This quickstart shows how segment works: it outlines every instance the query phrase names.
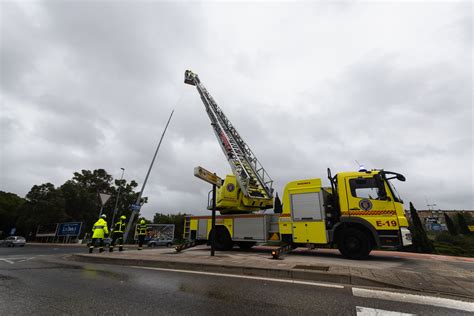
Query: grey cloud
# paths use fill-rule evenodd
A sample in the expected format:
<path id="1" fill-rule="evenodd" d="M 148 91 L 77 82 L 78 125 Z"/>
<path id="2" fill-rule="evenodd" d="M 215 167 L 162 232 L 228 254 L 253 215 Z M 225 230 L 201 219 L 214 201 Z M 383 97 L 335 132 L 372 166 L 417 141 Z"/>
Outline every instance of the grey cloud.
<path id="1" fill-rule="evenodd" d="M 340 27 L 354 27 L 354 37 L 359 35 L 357 16 L 380 6 L 358 5 L 299 4 L 295 6 L 266 4 L 244 7 L 239 5 L 150 2 L 55 2 L 41 3 L 36 15 L 28 16 L 14 2 L 2 3 L 2 33 L 1 39 L 2 147 L 12 150 L 2 154 L 2 188 L 24 195 L 32 185 L 50 181 L 59 185 L 76 170 L 103 168 L 119 177 L 119 167 L 126 167 L 126 178 L 142 182 L 171 108 L 176 110 L 144 194 L 151 199 L 144 211 L 149 218 L 157 211 L 205 213 L 208 186 L 193 176 L 193 167 L 201 165 L 223 176 L 230 170 L 216 140 L 196 89 L 183 83 L 183 71 L 190 67 L 196 72 L 273 178 L 280 194 L 286 182 L 299 178 L 320 177 L 326 182 L 326 167 L 331 167 L 334 172 L 357 168 L 356 159 L 369 167 L 384 168 L 405 173 L 409 181 L 398 185 L 400 193 L 417 204 L 424 205 L 425 195 L 446 208 L 473 208 L 472 193 L 472 76 L 467 65 L 472 37 L 469 28 L 473 19 L 456 9 L 443 16 L 445 29 L 433 29 L 431 44 L 442 43 L 446 55 L 434 50 L 429 61 L 423 61 L 416 47 L 393 47 L 381 41 L 358 50 L 355 42 L 344 46 L 344 33 L 331 26 L 333 19 Z M 333 45 L 340 49 L 355 50 L 354 54 L 317 55 L 320 51 L 330 53 Z M 234 12 L 248 12 L 246 23 L 238 28 L 231 21 L 242 20 Z M 332 57 L 341 67 L 323 70 Z M 411 6 L 399 6 L 402 13 Z"/>
<path id="2" fill-rule="evenodd" d="M 30 73 L 35 71 L 35 61 L 36 57 L 32 53 L 33 48 L 41 45 L 41 40 L 35 36 L 36 32 L 35 28 L 31 25 L 27 18 L 13 2 L 2 2 L 1 18 L 2 22 L 1 40 L 2 44 L 0 58 L 2 66 L 1 71 L 1 82 L 0 86 L 2 90 L 18 90 L 26 74 Z"/>

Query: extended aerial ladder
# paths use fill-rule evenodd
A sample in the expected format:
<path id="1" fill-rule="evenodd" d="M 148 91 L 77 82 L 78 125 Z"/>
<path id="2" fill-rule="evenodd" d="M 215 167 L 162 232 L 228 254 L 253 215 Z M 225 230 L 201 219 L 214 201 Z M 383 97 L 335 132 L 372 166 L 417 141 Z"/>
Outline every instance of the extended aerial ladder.
<path id="1" fill-rule="evenodd" d="M 221 109 L 201 82 L 198 75 L 189 70 L 186 70 L 184 83 L 196 86 L 211 122 L 212 127 L 220 145 L 231 167 L 233 173 L 242 192 L 245 197 L 245 203 L 255 206 L 255 208 L 265 209 L 271 207 L 273 202 L 273 181 L 257 158 L 242 138 Z M 265 201 L 265 203 L 254 203 L 257 201 Z"/>

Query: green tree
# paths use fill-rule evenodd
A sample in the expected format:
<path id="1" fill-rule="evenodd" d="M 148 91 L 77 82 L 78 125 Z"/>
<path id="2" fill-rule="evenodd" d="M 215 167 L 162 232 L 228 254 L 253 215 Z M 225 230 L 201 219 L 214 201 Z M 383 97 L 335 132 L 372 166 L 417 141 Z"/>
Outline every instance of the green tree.
<path id="1" fill-rule="evenodd" d="M 436 252 L 432 242 L 428 237 L 419 217 L 416 210 L 410 201 L 410 211 L 412 222 L 410 229 L 412 234 L 413 247 L 412 247 L 415 252 L 424 253 L 431 253 Z"/>
<path id="2" fill-rule="evenodd" d="M 18 211 L 21 205 L 26 202 L 26 200 L 13 193 L 11 193 L 0 191 L 0 239 L 8 235 L 11 229 L 14 228 L 18 217 Z"/>
<path id="3" fill-rule="evenodd" d="M 98 215 L 101 205 L 99 198 L 99 193 L 104 193 L 111 194 L 111 196 L 103 208 L 103 214 L 107 215 L 109 227 L 113 225 L 112 221 L 116 200 L 120 190 L 119 200 L 117 206 L 117 213 L 114 220 L 116 220 L 122 215 L 126 216 L 129 220 L 131 213 L 130 205 L 136 202 L 138 193 L 134 191 L 138 185 L 136 181 L 132 180 L 128 182 L 124 179 L 120 180 L 118 179 L 114 181 L 112 176 L 107 173 L 104 169 L 98 169 L 93 171 L 86 170 L 82 170 L 81 173 L 75 172 L 71 182 L 76 185 L 77 190 L 83 197 L 82 201 L 89 208 L 87 211 L 83 210 L 84 215 L 83 219 L 86 224 L 86 231 L 89 232 Z M 147 203 L 147 197 L 142 197 L 141 204 Z"/>
<path id="4" fill-rule="evenodd" d="M 61 191 L 65 200 L 65 211 L 68 217 L 67 221 L 80 221 L 86 223 L 84 229 L 89 230 L 91 224 L 97 220 L 97 215 L 100 208 L 100 204 L 95 193 L 93 192 L 89 192 L 86 187 L 72 180 L 67 180 L 60 188 Z"/>
<path id="5" fill-rule="evenodd" d="M 38 225 L 43 224 L 55 223 L 65 221 L 69 218 L 68 217 L 65 211 L 65 202 L 61 190 L 57 189 L 52 183 L 46 183 L 41 185 L 34 185 L 26 196 L 27 202 L 21 205 L 18 211 L 19 215 L 17 219 L 16 226 L 19 234 L 29 237 L 35 233 Z"/>
<path id="6" fill-rule="evenodd" d="M 457 228 L 456 227 L 454 223 L 451 218 L 446 214 L 448 213 L 444 213 L 444 214 L 446 225 L 450 234 L 454 236 L 458 234 Z"/>
<path id="7" fill-rule="evenodd" d="M 179 240 L 183 239 L 184 229 L 184 223 L 186 215 L 186 214 L 183 213 L 171 214 L 166 215 L 161 213 L 155 213 L 153 220 L 154 225 L 155 224 L 174 224 L 175 226 L 174 237 Z"/>
<path id="8" fill-rule="evenodd" d="M 113 179 L 111 175 L 107 173 L 104 169 L 97 169 L 93 171 L 87 170 L 82 170 L 81 173 L 77 172 L 74 172 L 74 176 L 72 180 L 79 184 L 90 192 L 106 192 L 110 189 Z"/>
<path id="9" fill-rule="evenodd" d="M 25 236 L 28 236 L 36 231 L 38 225 L 55 223 L 69 221 L 81 221 L 85 223 L 84 228 L 84 232 L 90 233 L 91 227 L 96 220 L 101 206 L 98 193 L 107 193 L 112 195 L 108 202 L 104 206 L 103 213 L 107 215 L 110 227 L 113 223 L 111 222 L 119 187 L 121 187 L 120 191 L 120 195 L 117 207 L 117 218 L 122 215 L 129 217 L 131 213 L 129 206 L 136 202 L 137 194 L 134 189 L 139 185 L 132 179 L 129 183 L 124 179 L 114 181 L 112 177 L 103 169 L 98 169 L 93 171 L 83 170 L 80 172 L 75 172 L 72 179 L 66 181 L 64 184 L 57 188 L 51 183 L 47 183 L 40 185 L 34 185 L 30 191 L 26 196 L 26 201 L 22 204 L 18 206 L 15 219 L 17 230 Z M 142 200 L 142 204 L 148 202 L 145 196 Z"/>
<path id="10" fill-rule="evenodd" d="M 279 197 L 277 192 L 276 195 L 274 203 L 274 213 L 277 214 L 282 213 L 282 206 L 280 198 Z"/>
<path id="11" fill-rule="evenodd" d="M 469 235 L 470 233 L 470 231 L 466 220 L 464 216 L 461 212 L 459 212 L 456 214 L 458 226 L 459 228 L 459 232 L 464 235 Z"/>

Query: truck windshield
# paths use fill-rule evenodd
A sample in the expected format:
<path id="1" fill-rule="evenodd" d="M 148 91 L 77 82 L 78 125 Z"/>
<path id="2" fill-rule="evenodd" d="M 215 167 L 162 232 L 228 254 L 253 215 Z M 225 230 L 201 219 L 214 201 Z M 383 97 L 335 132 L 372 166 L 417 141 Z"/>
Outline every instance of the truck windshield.
<path id="1" fill-rule="evenodd" d="M 403 201 L 400 197 L 394 185 L 393 185 L 392 181 L 388 180 L 386 181 L 394 198 L 395 202 L 403 203 Z"/>

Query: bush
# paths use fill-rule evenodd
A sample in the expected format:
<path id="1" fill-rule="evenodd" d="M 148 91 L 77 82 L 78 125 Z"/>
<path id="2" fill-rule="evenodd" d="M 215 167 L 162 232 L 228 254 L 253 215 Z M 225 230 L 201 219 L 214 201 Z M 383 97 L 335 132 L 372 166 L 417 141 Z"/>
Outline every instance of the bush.
<path id="1" fill-rule="evenodd" d="M 474 236 L 458 235 L 454 236 L 447 232 L 441 232 L 435 237 L 435 241 L 434 245 L 438 254 L 459 256 L 474 257 Z"/>
<path id="2" fill-rule="evenodd" d="M 469 230 L 467 222 L 463 214 L 461 213 L 457 213 L 456 217 L 459 228 L 459 232 L 462 234 L 466 235 L 470 235 L 470 230 Z"/>
<path id="3" fill-rule="evenodd" d="M 446 211 L 444 214 L 446 225 L 450 234 L 453 235 L 457 235 L 458 233 L 457 228 L 452 220 L 447 214 Z"/>
<path id="4" fill-rule="evenodd" d="M 457 238 L 449 233 L 445 231 L 440 233 L 435 236 L 435 241 L 438 242 L 443 242 L 451 244 L 455 243 L 455 242 Z"/>
<path id="5" fill-rule="evenodd" d="M 435 243 L 436 250 L 437 250 L 439 254 L 453 256 L 467 256 L 469 255 L 465 253 L 461 247 L 443 244 L 439 243 Z"/>
<path id="6" fill-rule="evenodd" d="M 413 245 L 407 250 L 420 253 L 436 253 L 432 241 L 428 237 L 419 217 L 416 210 L 410 201 L 410 211 L 412 223 L 409 228 L 411 230 Z"/>

